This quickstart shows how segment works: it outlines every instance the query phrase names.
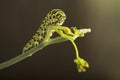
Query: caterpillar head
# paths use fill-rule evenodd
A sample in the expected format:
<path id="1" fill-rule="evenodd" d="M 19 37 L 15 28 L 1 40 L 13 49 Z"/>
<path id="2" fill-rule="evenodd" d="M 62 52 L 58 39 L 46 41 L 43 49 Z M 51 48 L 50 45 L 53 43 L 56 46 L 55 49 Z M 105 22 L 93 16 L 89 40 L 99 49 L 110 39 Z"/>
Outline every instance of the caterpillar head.
<path id="1" fill-rule="evenodd" d="M 58 9 L 53 9 L 53 10 L 49 12 L 47 16 L 49 17 L 50 21 L 57 25 L 62 25 L 66 19 L 66 15 L 65 14 L 62 10 Z"/>

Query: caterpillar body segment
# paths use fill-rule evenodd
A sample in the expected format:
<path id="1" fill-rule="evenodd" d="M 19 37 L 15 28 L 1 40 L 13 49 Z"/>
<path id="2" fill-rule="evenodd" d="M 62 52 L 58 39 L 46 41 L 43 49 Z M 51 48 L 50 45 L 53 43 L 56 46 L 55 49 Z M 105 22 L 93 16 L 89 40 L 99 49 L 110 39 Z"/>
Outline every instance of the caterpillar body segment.
<path id="1" fill-rule="evenodd" d="M 52 9 L 54 10 L 50 11 L 42 22 L 40 26 L 36 32 L 26 45 L 25 45 L 23 49 L 23 53 L 28 50 L 34 47 L 39 45 L 42 41 L 46 39 L 45 37 L 51 37 L 51 36 L 53 31 L 52 30 L 50 34 L 51 34 L 50 36 L 49 34 L 48 36 L 47 31 L 50 27 L 55 26 L 59 26 L 63 24 L 66 19 L 66 15 L 65 14 L 62 10 L 58 9 Z"/>

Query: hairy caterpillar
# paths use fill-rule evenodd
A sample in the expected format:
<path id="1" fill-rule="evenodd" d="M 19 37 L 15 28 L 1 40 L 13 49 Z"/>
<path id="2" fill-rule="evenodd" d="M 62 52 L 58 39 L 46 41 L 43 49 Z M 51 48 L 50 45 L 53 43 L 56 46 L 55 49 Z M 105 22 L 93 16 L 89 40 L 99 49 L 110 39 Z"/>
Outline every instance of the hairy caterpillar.
<path id="1" fill-rule="evenodd" d="M 34 47 L 39 45 L 45 38 L 47 35 L 46 33 L 49 28 L 53 26 L 58 26 L 63 24 L 66 19 L 66 15 L 65 14 L 62 10 L 58 9 L 52 9 L 54 10 L 50 11 L 42 22 L 39 28 L 36 32 L 31 39 L 30 41 L 29 39 L 29 41 L 25 46 L 23 49 L 23 53 L 28 50 Z"/>

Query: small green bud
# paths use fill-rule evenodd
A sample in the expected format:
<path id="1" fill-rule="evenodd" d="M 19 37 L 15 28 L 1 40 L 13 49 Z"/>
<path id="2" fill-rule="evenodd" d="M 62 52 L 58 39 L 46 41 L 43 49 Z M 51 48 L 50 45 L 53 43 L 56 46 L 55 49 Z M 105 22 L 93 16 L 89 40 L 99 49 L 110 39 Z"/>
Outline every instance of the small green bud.
<path id="1" fill-rule="evenodd" d="M 78 72 L 85 72 L 87 67 L 88 69 L 89 67 L 89 66 L 88 62 L 83 59 L 79 57 L 75 59 L 74 58 L 74 62 L 77 64 Z"/>

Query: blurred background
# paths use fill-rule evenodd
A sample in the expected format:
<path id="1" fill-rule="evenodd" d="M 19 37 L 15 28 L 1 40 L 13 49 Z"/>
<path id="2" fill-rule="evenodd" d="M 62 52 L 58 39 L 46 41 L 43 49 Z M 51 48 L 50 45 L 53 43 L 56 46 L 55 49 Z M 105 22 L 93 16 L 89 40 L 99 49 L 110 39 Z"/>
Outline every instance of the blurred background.
<path id="1" fill-rule="evenodd" d="M 14 57 L 22 53 L 22 49 L 38 28 L 41 22 L 49 11 L 55 8 L 57 8 L 61 9 L 66 13 L 67 17 L 67 19 L 64 24 L 66 26 L 75 26 L 78 28 L 91 28 L 92 32 L 88 34 L 83 38 L 80 38 L 75 41 L 79 49 L 80 55 L 83 58 L 89 62 L 90 68 L 84 73 L 78 73 L 77 71 L 76 64 L 73 63 L 73 59 L 75 58 L 75 53 L 74 49 L 72 45 L 69 41 L 67 42 L 57 44 L 49 46 L 38 52 L 31 57 L 24 60 L 14 65 L 2 70 L 0 70 L 0 80 L 22 80 L 26 79 L 33 80 L 84 80 L 120 80 L 120 25 L 120 0 L 65 0 L 13 0 L 0 0 L 0 63 L 1 63 Z"/>

